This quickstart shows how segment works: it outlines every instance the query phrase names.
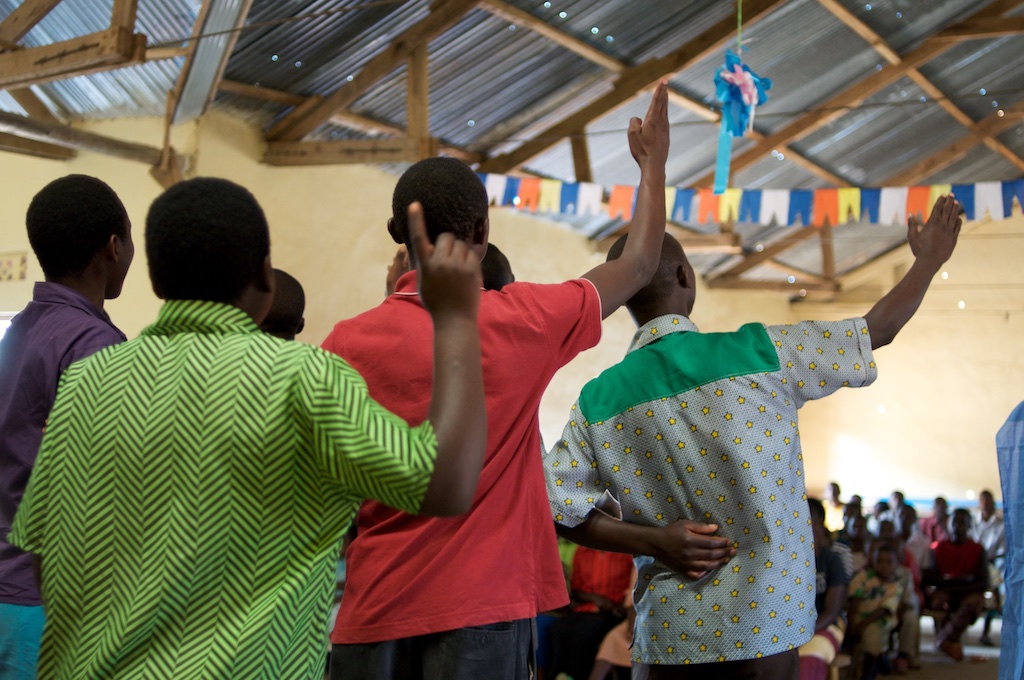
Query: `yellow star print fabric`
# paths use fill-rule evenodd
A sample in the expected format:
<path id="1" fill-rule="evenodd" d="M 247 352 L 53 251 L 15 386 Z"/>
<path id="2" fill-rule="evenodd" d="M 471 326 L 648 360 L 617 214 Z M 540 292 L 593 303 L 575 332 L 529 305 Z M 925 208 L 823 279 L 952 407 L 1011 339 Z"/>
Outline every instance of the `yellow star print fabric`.
<path id="1" fill-rule="evenodd" d="M 780 653 L 804 643 L 812 636 L 816 616 L 814 551 L 805 488 L 796 410 L 808 400 L 824 397 L 845 386 L 868 386 L 878 376 L 864 319 L 775 326 L 749 324 L 732 333 L 700 333 L 688 318 L 667 314 L 640 327 L 624 360 L 586 385 L 573 406 L 561 439 L 544 457 L 549 499 L 555 521 L 572 528 L 584 520 L 606 489 L 621 503 L 624 521 L 659 527 L 682 518 L 720 524 L 720 534 L 731 539 L 738 553 L 723 569 L 691 582 L 647 556 L 637 556 L 638 583 L 634 595 L 637 612 L 633 654 L 642 663 L 680 664 L 740 660 Z"/>

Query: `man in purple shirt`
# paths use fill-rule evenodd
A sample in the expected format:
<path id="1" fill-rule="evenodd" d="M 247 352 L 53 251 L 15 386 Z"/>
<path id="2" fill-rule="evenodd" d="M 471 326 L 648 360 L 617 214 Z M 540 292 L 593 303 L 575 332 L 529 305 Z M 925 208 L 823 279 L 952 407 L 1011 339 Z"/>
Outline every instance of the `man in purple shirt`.
<path id="1" fill-rule="evenodd" d="M 100 180 L 82 175 L 70 175 L 48 184 L 33 199 L 25 216 L 29 240 L 45 276 L 45 282 L 35 284 L 32 301 L 14 319 L 0 343 L 0 678 L 36 678 L 36 663 L 44 620 L 42 602 L 36 584 L 31 556 L 8 544 L 7 537 L 30 476 L 61 376 L 71 363 L 126 339 L 103 310 L 103 300 L 117 297 L 134 254 L 128 215 L 114 191 Z"/>

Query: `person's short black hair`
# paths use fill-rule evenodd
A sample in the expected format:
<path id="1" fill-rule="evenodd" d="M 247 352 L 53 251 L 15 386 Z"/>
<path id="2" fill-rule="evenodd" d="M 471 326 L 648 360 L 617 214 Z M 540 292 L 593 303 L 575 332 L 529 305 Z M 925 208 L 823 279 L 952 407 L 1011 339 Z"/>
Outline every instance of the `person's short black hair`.
<path id="1" fill-rule="evenodd" d="M 627 308 L 631 310 L 640 310 L 659 302 L 669 295 L 679 285 L 676 273 L 678 267 L 686 262 L 686 258 L 682 246 L 674 236 L 666 233 L 664 236 L 657 269 L 651 281 L 626 302 Z M 623 235 L 612 244 L 606 257 L 606 261 L 612 261 L 621 257 L 628 239 L 628 233 Z"/>
<path id="2" fill-rule="evenodd" d="M 407 209 L 410 204 L 417 201 L 422 205 L 424 218 L 428 233 L 432 242 L 442 233 L 449 232 L 463 240 L 470 240 L 477 225 L 488 216 L 488 199 L 486 190 L 479 176 L 466 163 L 450 157 L 433 157 L 416 162 L 401 176 L 394 190 L 392 205 L 394 223 L 404 242 L 408 243 Z"/>
<path id="3" fill-rule="evenodd" d="M 50 182 L 33 197 L 26 214 L 26 223 L 29 241 L 47 279 L 56 279 L 81 274 L 92 260 L 108 243 L 112 234 L 125 239 L 129 226 L 129 218 L 121 201 L 111 187 L 97 178 L 79 174 L 72 174 Z"/>
<path id="4" fill-rule="evenodd" d="M 173 185 L 152 203 L 146 221 L 146 249 L 151 279 L 156 293 L 164 299 L 188 299 L 235 303 L 248 285 L 261 279 L 264 260 L 269 253 L 269 229 L 263 210 L 249 190 L 227 180 L 214 178 L 197 178 Z"/>
<path id="5" fill-rule="evenodd" d="M 484 289 L 499 291 L 506 285 L 514 282 L 515 278 L 508 260 L 495 244 L 489 243 L 486 253 L 481 262 L 481 266 Z"/>
<path id="6" fill-rule="evenodd" d="M 810 497 L 808 499 L 808 504 L 812 521 L 816 521 L 823 525 L 825 520 L 826 513 L 822 501 L 816 498 Z"/>

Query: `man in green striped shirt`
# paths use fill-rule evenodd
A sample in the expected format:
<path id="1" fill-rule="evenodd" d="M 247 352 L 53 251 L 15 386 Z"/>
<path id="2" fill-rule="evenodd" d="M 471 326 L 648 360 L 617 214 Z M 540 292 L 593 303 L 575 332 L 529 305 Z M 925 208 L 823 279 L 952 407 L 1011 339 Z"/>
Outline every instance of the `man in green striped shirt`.
<path id="1" fill-rule="evenodd" d="M 176 185 L 155 201 L 147 217 L 146 244 L 153 290 L 167 301 L 153 324 L 138 338 L 71 366 L 64 376 L 33 475 L 11 533 L 11 543 L 37 555 L 47 619 L 39 662 L 39 678 L 312 678 L 322 676 L 326 622 L 341 539 L 363 498 L 374 498 L 409 512 L 450 516 L 468 511 L 484 455 L 486 428 L 476 315 L 481 281 L 479 262 L 463 243 L 443 236 L 430 245 L 417 203 L 410 207 L 422 296 L 435 324 L 435 376 L 430 418 L 414 429 L 369 398 L 364 380 L 344 361 L 322 350 L 262 334 L 257 325 L 269 308 L 273 292 L 268 229 L 262 210 L 248 191 L 225 180 L 198 179 Z"/>

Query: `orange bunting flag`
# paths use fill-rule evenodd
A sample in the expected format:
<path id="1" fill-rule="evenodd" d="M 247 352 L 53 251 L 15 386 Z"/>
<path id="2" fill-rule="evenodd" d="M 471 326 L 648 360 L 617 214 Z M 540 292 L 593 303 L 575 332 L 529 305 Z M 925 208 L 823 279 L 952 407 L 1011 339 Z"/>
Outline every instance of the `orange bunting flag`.
<path id="1" fill-rule="evenodd" d="M 615 185 L 611 191 L 608 203 L 608 213 L 611 218 L 615 218 L 621 214 L 622 219 L 627 221 L 632 218 L 636 193 L 636 187 L 629 185 Z"/>

